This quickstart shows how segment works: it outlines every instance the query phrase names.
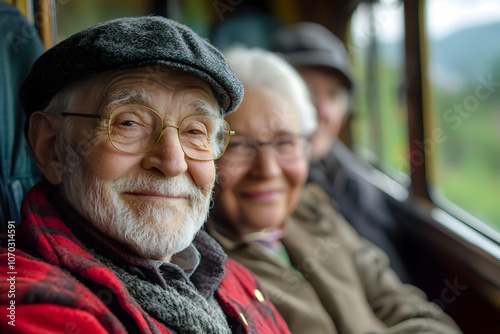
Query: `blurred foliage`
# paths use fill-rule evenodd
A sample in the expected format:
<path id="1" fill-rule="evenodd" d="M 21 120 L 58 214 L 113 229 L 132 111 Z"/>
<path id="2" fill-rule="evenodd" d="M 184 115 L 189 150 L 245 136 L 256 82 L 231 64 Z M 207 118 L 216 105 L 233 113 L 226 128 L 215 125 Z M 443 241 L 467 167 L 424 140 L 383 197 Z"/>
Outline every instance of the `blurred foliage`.
<path id="1" fill-rule="evenodd" d="M 462 45 L 468 45 L 466 40 L 461 39 L 462 51 L 470 50 L 468 57 L 461 53 L 462 62 L 457 64 L 445 63 L 446 58 L 453 57 L 453 50 L 442 50 L 451 44 L 447 40 L 431 41 L 431 50 L 438 50 L 430 55 L 430 68 L 440 67 L 445 69 L 432 74 L 430 80 L 431 102 L 426 116 L 434 119 L 426 121 L 426 152 L 428 159 L 429 186 L 433 191 L 433 200 L 439 205 L 450 201 L 500 232 L 500 206 L 496 202 L 500 195 L 500 104 L 500 60 L 493 63 L 479 57 L 482 53 L 475 49 L 464 49 Z M 353 73 L 358 88 L 353 131 L 354 147 L 365 159 L 393 177 L 398 173 L 409 174 L 408 139 L 403 76 L 404 70 L 401 64 L 403 53 L 399 62 L 394 60 L 394 49 L 399 40 L 390 45 L 377 44 L 377 58 L 375 75 L 371 78 L 367 75 L 368 47 L 352 53 Z M 467 35 L 455 34 L 447 38 L 452 41 L 468 35 L 476 43 L 478 38 L 486 36 L 485 29 L 500 25 L 490 25 L 486 27 L 478 27 L 475 34 L 466 29 Z M 494 81 L 488 88 L 483 85 L 484 81 Z M 476 70 L 463 71 L 475 64 Z M 492 54 L 484 53 L 490 60 Z M 491 39 L 488 48 L 495 42 Z M 432 137 L 439 133 L 440 137 Z"/>
<path id="2" fill-rule="evenodd" d="M 434 172 L 433 185 L 443 197 L 500 231 L 500 207 L 496 201 L 500 196 L 500 126 L 499 112 L 500 106 L 500 86 L 485 100 L 475 99 L 479 102 L 477 109 L 470 107 L 470 112 L 466 110 L 461 114 L 453 110 L 453 106 L 464 104 L 465 99 L 474 100 L 476 88 L 482 84 L 478 83 L 474 85 L 470 85 L 452 94 L 443 92 L 434 87 L 433 109 L 436 115 L 437 121 L 436 125 L 445 131 L 446 139 L 441 143 L 436 143 L 436 149 L 432 167 Z M 500 70 L 492 77 L 500 79 Z M 451 123 L 449 114 L 455 117 Z M 439 195 L 436 200 L 440 200 Z"/>
<path id="3" fill-rule="evenodd" d="M 351 53 L 353 76 L 356 82 L 356 94 L 355 115 L 352 123 L 354 150 L 358 152 L 362 157 L 394 178 L 401 181 L 401 175 L 409 175 L 409 152 L 407 114 L 405 104 L 404 58 L 403 41 L 397 41 L 395 45 L 379 45 L 378 60 L 373 70 L 374 76 L 370 82 L 367 65 L 368 61 L 368 48 L 357 49 L 356 53 Z M 398 61 L 393 61 L 383 56 L 385 46 L 391 49 L 392 57 L 399 57 Z"/>

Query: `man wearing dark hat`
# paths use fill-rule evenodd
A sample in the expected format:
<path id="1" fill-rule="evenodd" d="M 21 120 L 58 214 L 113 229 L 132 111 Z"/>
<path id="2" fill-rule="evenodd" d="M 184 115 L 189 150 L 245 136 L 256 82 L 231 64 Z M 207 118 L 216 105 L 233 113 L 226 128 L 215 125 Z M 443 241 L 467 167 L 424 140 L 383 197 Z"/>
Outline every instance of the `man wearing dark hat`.
<path id="1" fill-rule="evenodd" d="M 278 31 L 271 43 L 271 49 L 284 55 L 287 60 L 297 69 L 309 86 L 313 95 L 318 114 L 318 128 L 312 139 L 311 148 L 312 159 L 316 162 L 323 159 L 329 152 L 332 146 L 337 140 L 341 129 L 348 115 L 350 108 L 349 102 L 353 87 L 353 83 L 350 74 L 348 55 L 345 46 L 336 36 L 323 26 L 310 22 L 301 22 Z"/>
<path id="2" fill-rule="evenodd" d="M 339 134 L 349 117 L 354 84 L 350 74 L 350 66 L 347 51 L 342 41 L 326 28 L 313 22 L 302 22 L 281 29 L 274 35 L 270 45 L 271 50 L 282 54 L 300 73 L 311 89 L 318 115 L 318 128 L 312 137 L 311 146 L 312 163 L 310 167 L 309 181 L 319 184 L 327 194 L 336 201 L 343 216 L 360 234 L 384 250 L 390 258 L 391 266 L 398 274 L 403 281 L 408 281 L 407 274 L 395 244 L 398 237 L 398 228 L 387 207 L 377 190 L 365 181 L 353 167 L 359 164 L 351 152 L 338 138 Z"/>
<path id="3" fill-rule="evenodd" d="M 2 332 L 37 333 L 69 332 L 74 333 L 289 333 L 286 325 L 249 271 L 227 258 L 216 242 L 200 229 L 207 216 L 215 177 L 214 161 L 222 155 L 232 133 L 222 117 L 236 108 L 242 99 L 243 89 L 220 53 L 213 47 L 186 27 L 168 19 L 150 16 L 109 21 L 84 30 L 53 47 L 37 60 L 20 90 L 20 96 L 29 121 L 27 132 L 31 148 L 44 177 L 25 197 L 22 207 L 22 223 L 17 229 L 9 225 L 8 237 L 0 253 L 2 266 L 0 286 L 1 322 Z"/>

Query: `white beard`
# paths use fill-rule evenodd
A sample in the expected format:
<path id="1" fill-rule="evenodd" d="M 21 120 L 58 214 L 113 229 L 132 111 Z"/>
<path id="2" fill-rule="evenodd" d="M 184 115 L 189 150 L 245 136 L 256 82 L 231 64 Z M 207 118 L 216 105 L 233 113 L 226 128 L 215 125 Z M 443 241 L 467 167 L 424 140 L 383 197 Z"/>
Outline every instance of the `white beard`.
<path id="1" fill-rule="evenodd" d="M 192 241 L 195 235 L 205 222 L 208 214 L 212 189 L 201 190 L 186 174 L 173 178 L 168 178 L 156 176 L 131 176 L 106 182 L 84 172 L 81 164 L 69 173 L 65 173 L 62 189 L 65 197 L 80 214 L 105 234 L 123 243 L 139 256 L 150 259 L 169 258 L 174 254 L 184 250 Z M 138 192 L 152 191 L 173 196 L 183 197 L 188 200 L 181 205 L 169 206 L 153 201 L 140 201 L 132 202 L 124 200 L 122 194 Z"/>

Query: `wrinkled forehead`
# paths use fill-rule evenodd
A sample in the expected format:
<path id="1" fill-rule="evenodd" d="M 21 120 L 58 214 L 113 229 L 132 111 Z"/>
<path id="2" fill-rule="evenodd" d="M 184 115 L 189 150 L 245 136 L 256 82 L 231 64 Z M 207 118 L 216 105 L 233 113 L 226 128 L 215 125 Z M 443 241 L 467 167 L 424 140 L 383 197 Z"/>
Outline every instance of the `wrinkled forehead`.
<path id="1" fill-rule="evenodd" d="M 124 71 L 113 72 L 99 75 L 85 81 L 82 86 L 85 93 L 81 95 L 86 98 L 93 96 L 96 103 L 96 108 L 100 110 L 110 109 L 122 104 L 140 104 L 153 108 L 157 108 L 175 97 L 181 97 L 185 94 L 191 94 L 197 105 L 203 105 L 214 114 L 221 115 L 216 97 L 209 84 L 198 77 L 179 70 L 162 67 L 158 66 Z"/>

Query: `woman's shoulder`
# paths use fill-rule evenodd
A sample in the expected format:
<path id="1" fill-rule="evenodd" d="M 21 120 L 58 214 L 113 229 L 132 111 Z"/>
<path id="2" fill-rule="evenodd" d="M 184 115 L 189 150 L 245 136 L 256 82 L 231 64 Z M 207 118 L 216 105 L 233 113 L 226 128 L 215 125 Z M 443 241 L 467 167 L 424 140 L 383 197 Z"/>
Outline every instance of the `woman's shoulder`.
<path id="1" fill-rule="evenodd" d="M 300 231 L 301 234 L 306 233 L 318 236 L 333 236 L 337 239 L 342 240 L 344 243 L 352 246 L 357 244 L 360 239 L 358 234 L 346 221 L 340 212 L 338 211 L 336 203 L 328 196 L 320 186 L 314 183 L 308 183 L 304 188 L 301 198 L 288 223 L 287 230 L 293 235 L 292 231 Z"/>
<path id="2" fill-rule="evenodd" d="M 342 216 L 338 210 L 337 205 L 320 186 L 314 183 L 307 183 L 303 190 L 299 201 L 291 217 L 298 220 L 311 222 L 313 221 L 317 222 L 323 218 L 330 217 L 329 219 L 336 221 L 343 220 Z"/>

